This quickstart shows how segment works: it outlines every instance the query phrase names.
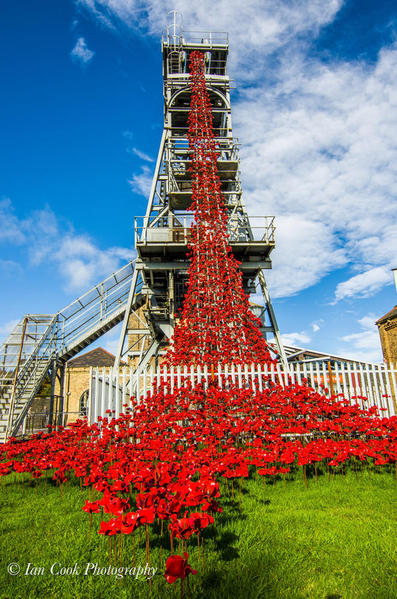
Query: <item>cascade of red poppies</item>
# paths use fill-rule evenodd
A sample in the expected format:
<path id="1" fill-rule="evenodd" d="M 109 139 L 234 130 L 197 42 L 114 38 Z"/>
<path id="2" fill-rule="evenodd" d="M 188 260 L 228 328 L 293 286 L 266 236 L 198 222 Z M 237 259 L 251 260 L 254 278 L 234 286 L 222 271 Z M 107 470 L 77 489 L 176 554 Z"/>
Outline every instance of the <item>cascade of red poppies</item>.
<path id="1" fill-rule="evenodd" d="M 217 171 L 218 150 L 214 134 L 210 99 L 206 85 L 203 52 L 194 51 L 190 57 L 190 76 L 191 98 L 188 135 L 191 158 L 190 171 L 192 179 L 192 209 L 195 215 L 189 246 L 190 267 L 187 290 L 180 320 L 176 324 L 174 336 L 166 360 L 170 365 L 204 365 L 228 363 L 271 362 L 270 356 L 264 339 L 259 329 L 260 322 L 249 309 L 248 299 L 243 290 L 242 277 L 228 241 L 227 214 L 222 197 L 220 180 Z"/>

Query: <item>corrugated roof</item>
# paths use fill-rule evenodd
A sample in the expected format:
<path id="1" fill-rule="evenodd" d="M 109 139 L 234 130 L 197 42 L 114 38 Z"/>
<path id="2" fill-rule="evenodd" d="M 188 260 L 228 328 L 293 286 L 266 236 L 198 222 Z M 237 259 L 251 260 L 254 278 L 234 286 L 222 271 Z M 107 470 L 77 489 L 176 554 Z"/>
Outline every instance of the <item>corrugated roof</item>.
<path id="1" fill-rule="evenodd" d="M 76 357 L 68 361 L 68 367 L 89 367 L 93 366 L 106 367 L 110 367 L 114 365 L 115 356 L 102 348 L 96 348 L 92 350 Z M 125 362 L 121 362 L 121 364 L 125 365 Z"/>
<path id="2" fill-rule="evenodd" d="M 378 320 L 376 322 L 377 325 L 382 323 L 390 319 L 397 317 L 397 304 L 396 306 L 386 314 Z"/>

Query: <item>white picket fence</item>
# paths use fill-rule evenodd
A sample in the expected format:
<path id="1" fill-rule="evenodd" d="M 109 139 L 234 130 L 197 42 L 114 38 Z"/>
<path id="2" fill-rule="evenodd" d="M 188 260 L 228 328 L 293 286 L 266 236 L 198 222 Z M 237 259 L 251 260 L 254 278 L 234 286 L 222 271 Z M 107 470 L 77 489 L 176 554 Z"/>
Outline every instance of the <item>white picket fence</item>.
<path id="1" fill-rule="evenodd" d="M 131 396 L 139 398 L 146 397 L 151 390 L 161 386 L 172 392 L 177 388 L 186 385 L 188 381 L 193 386 L 202 383 L 216 382 L 220 388 L 232 384 L 242 388 L 249 388 L 261 390 L 267 387 L 270 380 L 283 386 L 293 383 L 301 384 L 306 381 L 309 386 L 323 393 L 332 394 L 341 394 L 353 404 L 359 403 L 360 407 L 368 408 L 374 406 L 382 409 L 381 414 L 388 417 L 396 415 L 397 381 L 397 365 L 392 366 L 383 364 L 360 364 L 345 362 L 334 363 L 332 370 L 327 363 L 291 363 L 287 372 L 280 365 L 267 367 L 262 365 L 228 366 L 196 368 L 191 367 L 151 368 L 135 373 L 132 368 L 126 367 L 120 368 L 118 372 L 110 368 L 91 368 L 88 410 L 90 423 L 96 422 L 99 416 L 109 416 L 108 409 L 116 417 L 125 410 L 125 404 L 129 405 Z"/>

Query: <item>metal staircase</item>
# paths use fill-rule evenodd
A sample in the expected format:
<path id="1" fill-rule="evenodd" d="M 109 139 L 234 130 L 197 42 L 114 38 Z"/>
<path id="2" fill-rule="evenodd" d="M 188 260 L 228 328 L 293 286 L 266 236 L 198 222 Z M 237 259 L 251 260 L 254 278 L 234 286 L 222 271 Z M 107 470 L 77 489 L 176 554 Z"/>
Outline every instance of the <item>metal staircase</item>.
<path id="1" fill-rule="evenodd" d="M 11 436 L 16 435 L 31 404 L 49 370 L 63 366 L 65 362 L 119 323 L 124 316 L 132 280 L 136 275 L 134 261 L 127 264 L 54 315 L 26 315 L 16 326 L 0 349 L 0 442 Z M 139 282 L 137 288 L 138 296 L 140 287 Z"/>

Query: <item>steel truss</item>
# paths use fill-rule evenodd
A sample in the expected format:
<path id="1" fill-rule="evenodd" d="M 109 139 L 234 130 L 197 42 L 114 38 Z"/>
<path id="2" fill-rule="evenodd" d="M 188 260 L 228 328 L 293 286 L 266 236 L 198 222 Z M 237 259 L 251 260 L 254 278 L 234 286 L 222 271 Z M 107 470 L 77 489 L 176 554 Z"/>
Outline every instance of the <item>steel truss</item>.
<path id="1" fill-rule="evenodd" d="M 213 124 L 218 150 L 217 166 L 224 203 L 228 217 L 229 241 L 235 256 L 241 263 L 245 293 L 255 293 L 258 281 L 263 294 L 264 305 L 261 311 L 264 335 L 273 334 L 276 341 L 271 348 L 286 368 L 287 361 L 266 282 L 265 270 L 271 268 L 270 254 L 274 247 L 274 216 L 249 218 L 242 199 L 242 188 L 239 173 L 239 142 L 233 135 L 232 128 L 229 78 L 226 68 L 228 52 L 228 34 L 218 33 L 201 34 L 178 31 L 175 21 L 162 41 L 163 68 L 164 126 L 145 216 L 135 218 L 135 244 L 137 252 L 136 277 L 132 282 L 115 363 L 116 368 L 128 355 L 129 362 L 137 368 L 149 362 L 155 366 L 166 348 L 173 333 L 178 310 L 183 304 L 189 264 L 186 254 L 194 215 L 189 210 L 192 199 L 192 183 L 189 167 L 191 159 L 187 135 L 191 93 L 189 83 L 188 63 L 191 52 L 199 50 L 205 53 L 206 82 L 212 107 Z M 138 280 L 142 282 L 139 301 L 134 287 Z"/>

